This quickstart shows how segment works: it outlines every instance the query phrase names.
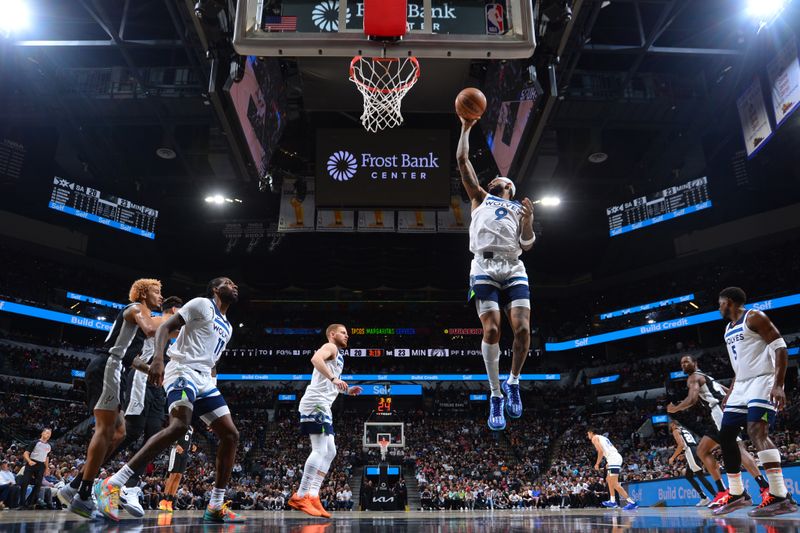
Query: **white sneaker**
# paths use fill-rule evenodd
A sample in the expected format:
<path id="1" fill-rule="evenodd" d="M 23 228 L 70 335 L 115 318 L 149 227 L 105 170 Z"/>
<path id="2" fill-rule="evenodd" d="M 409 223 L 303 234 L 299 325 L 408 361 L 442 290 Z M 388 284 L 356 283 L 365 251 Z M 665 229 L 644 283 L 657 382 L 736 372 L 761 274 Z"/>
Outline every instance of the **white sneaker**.
<path id="1" fill-rule="evenodd" d="M 120 491 L 119 502 L 121 507 L 132 516 L 136 518 L 142 518 L 144 515 L 144 510 L 141 505 L 140 500 L 141 489 L 138 487 L 123 487 Z"/>
<path id="2" fill-rule="evenodd" d="M 74 489 L 68 484 L 60 488 L 57 492 L 57 497 L 62 504 L 69 507 L 73 499 L 78 492 L 78 489 Z"/>
<path id="3" fill-rule="evenodd" d="M 711 500 L 707 498 L 702 498 L 696 505 L 696 507 L 706 507 L 711 501 Z"/>

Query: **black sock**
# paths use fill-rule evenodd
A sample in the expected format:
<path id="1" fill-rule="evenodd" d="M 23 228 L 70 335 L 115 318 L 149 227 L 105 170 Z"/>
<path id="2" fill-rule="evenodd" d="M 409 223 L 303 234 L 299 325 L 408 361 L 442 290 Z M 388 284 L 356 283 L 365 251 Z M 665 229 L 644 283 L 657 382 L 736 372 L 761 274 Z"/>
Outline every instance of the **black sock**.
<path id="1" fill-rule="evenodd" d="M 168 494 L 166 494 L 165 497 L 166 500 L 170 502 L 173 502 L 174 500 L 174 495 Z"/>
<path id="2" fill-rule="evenodd" d="M 79 490 L 82 479 L 82 476 L 79 474 L 70 482 L 69 486 L 74 489 Z"/>
<path id="3" fill-rule="evenodd" d="M 125 485 L 126 487 L 131 488 L 138 486 L 138 485 L 140 481 L 140 474 L 139 474 L 135 472 L 134 473 L 128 480 Z"/>
<path id="4" fill-rule="evenodd" d="M 703 491 L 693 473 L 687 473 L 686 478 L 689 483 L 698 494 L 701 499 L 703 499 L 706 497 Z"/>
<path id="5" fill-rule="evenodd" d="M 715 482 L 718 492 L 724 492 L 726 489 L 723 483 L 721 478 L 715 481 Z"/>
<path id="6" fill-rule="evenodd" d="M 695 476 L 705 488 L 709 495 L 709 497 L 713 497 L 715 493 L 712 486 L 701 471 L 695 473 Z"/>
<path id="7" fill-rule="evenodd" d="M 79 497 L 83 500 L 88 500 L 90 497 L 93 485 L 93 481 L 89 480 L 81 480 L 79 488 Z"/>
<path id="8" fill-rule="evenodd" d="M 768 488 L 769 488 L 769 484 L 767 480 L 765 479 L 763 475 L 759 475 L 759 476 L 755 478 L 756 481 L 761 489 Z"/>

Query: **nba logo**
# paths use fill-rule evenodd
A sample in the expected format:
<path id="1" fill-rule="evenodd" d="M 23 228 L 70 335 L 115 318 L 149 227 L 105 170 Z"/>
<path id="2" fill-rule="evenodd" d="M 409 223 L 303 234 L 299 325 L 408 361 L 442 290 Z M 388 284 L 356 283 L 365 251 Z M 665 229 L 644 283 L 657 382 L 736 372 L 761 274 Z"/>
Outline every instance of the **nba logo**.
<path id="1" fill-rule="evenodd" d="M 494 3 L 485 5 L 486 13 L 486 26 L 487 34 L 492 35 L 500 35 L 504 33 L 503 5 Z"/>

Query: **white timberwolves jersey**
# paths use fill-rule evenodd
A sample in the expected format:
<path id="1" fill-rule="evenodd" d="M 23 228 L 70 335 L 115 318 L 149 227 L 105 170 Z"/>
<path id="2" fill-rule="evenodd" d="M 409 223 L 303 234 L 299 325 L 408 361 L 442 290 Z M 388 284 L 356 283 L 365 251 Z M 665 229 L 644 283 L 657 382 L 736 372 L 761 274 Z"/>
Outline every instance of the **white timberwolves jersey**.
<path id="1" fill-rule="evenodd" d="M 484 252 L 494 252 L 518 256 L 523 253 L 519 243 L 520 231 L 520 220 L 523 207 L 519 202 L 506 200 L 492 195 L 487 194 L 482 203 L 472 211 L 470 229 L 470 251 L 474 254 L 480 254 Z"/>
<path id="2" fill-rule="evenodd" d="M 774 354 L 771 354 L 767 344 L 760 335 L 749 328 L 746 323 L 749 309 L 738 322 L 727 325 L 725 333 L 725 340 L 730 360 L 736 376 L 736 381 L 747 380 L 758 376 L 774 374 L 775 366 Z"/>
<path id="3" fill-rule="evenodd" d="M 185 326 L 181 329 L 176 341 L 167 352 L 171 360 L 199 369 L 206 370 L 213 368 L 232 336 L 232 327 L 227 319 L 219 310 L 212 299 L 201 297 L 191 300 L 176 312 L 184 319 Z"/>
<path id="4" fill-rule="evenodd" d="M 617 449 L 613 445 L 608 438 L 602 435 L 597 435 L 598 441 L 606 459 L 620 455 Z"/>
<path id="5" fill-rule="evenodd" d="M 314 368 L 310 382 L 306 389 L 304 394 L 300 401 L 299 408 L 301 412 L 313 410 L 318 407 L 328 411 L 337 398 L 339 393 L 334 384 Z M 339 350 L 335 358 L 324 362 L 328 369 L 335 378 L 339 378 L 342 374 L 344 362 L 344 350 Z"/>

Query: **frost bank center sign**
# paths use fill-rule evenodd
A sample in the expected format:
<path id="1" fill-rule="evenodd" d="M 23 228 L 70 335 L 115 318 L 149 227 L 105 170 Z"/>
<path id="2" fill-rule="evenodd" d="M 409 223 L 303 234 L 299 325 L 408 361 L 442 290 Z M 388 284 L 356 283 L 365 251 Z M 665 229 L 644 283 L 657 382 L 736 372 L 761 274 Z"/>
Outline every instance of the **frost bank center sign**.
<path id="1" fill-rule="evenodd" d="M 319 130 L 317 141 L 316 193 L 318 207 L 446 208 L 449 203 L 450 144 L 448 131 L 403 130 L 375 135 L 358 130 Z"/>

